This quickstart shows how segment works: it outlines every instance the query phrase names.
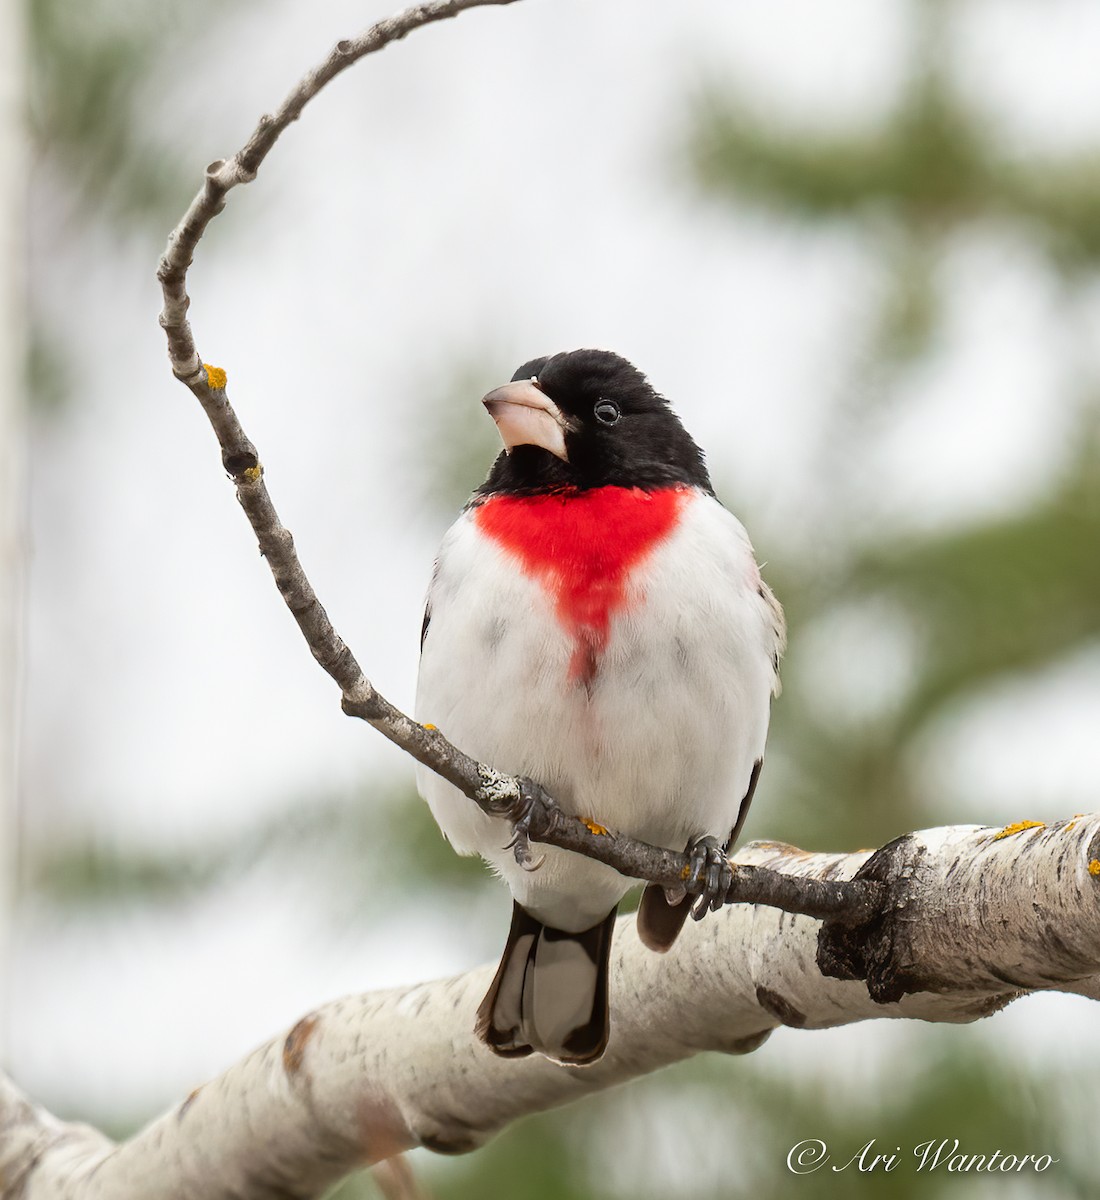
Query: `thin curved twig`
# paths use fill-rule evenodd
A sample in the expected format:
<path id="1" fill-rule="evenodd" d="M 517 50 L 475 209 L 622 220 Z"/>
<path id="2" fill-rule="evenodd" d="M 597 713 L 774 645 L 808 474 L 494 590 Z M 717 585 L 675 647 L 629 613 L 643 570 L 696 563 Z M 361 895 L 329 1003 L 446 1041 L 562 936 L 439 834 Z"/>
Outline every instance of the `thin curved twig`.
<path id="1" fill-rule="evenodd" d="M 356 61 L 422 26 L 476 7 L 509 4 L 516 0 L 433 0 L 376 24 L 358 38 L 339 42 L 322 64 L 306 75 L 275 114 L 263 116 L 245 146 L 231 158 L 208 165 L 204 185 L 171 235 L 157 273 L 165 297 L 160 322 L 166 334 L 173 373 L 198 397 L 220 444 L 223 462 L 282 595 L 315 658 L 341 689 L 343 712 L 363 720 L 456 787 L 489 814 L 525 824 L 516 854 L 524 854 L 526 838 L 571 850 L 604 862 L 631 877 L 671 887 L 680 886 L 689 874 L 688 856 L 651 845 L 564 814 L 536 782 L 501 772 L 457 749 L 438 729 L 415 722 L 376 691 L 333 626 L 300 564 L 291 534 L 282 523 L 267 491 L 261 459 L 227 398 L 225 372 L 200 360 L 188 319 L 187 272 L 200 239 L 234 187 L 250 182 L 282 132 L 329 81 Z M 760 903 L 845 924 L 865 924 L 882 906 L 884 890 L 876 881 L 828 881 L 799 879 L 761 868 L 738 867 L 726 901 Z"/>

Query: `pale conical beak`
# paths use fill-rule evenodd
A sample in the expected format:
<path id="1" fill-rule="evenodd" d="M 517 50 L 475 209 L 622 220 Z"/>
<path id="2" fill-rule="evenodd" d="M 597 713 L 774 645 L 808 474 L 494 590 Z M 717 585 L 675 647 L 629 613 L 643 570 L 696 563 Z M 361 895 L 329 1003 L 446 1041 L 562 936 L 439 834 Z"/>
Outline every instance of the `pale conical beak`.
<path id="1" fill-rule="evenodd" d="M 511 382 L 492 391 L 483 398 L 483 403 L 495 422 L 505 447 L 509 454 L 517 445 L 532 445 L 542 447 L 564 461 L 568 461 L 565 443 L 566 420 L 556 405 L 530 380 Z"/>

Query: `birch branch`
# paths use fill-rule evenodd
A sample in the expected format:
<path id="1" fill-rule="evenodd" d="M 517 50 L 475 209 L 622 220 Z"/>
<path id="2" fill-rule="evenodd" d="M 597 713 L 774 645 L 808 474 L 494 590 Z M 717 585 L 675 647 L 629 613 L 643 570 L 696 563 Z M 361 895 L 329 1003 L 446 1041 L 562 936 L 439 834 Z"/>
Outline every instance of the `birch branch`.
<path id="1" fill-rule="evenodd" d="M 471 1150 L 522 1116 L 573 1101 L 709 1049 L 737 1055 L 757 1049 L 778 1025 L 815 1029 L 883 1017 L 962 1023 L 984 1018 L 1030 990 L 1100 993 L 1100 817 L 1099 813 L 1047 826 L 949 827 L 908 835 L 873 853 L 815 854 L 777 843 L 754 842 L 735 857 L 739 871 L 751 865 L 803 880 L 874 878 L 890 897 L 882 912 L 855 928 L 770 909 L 733 905 L 685 929 L 668 955 L 655 955 L 639 943 L 631 916 L 620 919 L 612 950 L 612 1035 L 606 1055 L 590 1068 L 561 1068 L 538 1056 L 516 1061 L 493 1056 L 473 1035 L 473 1015 L 494 969 L 488 965 L 451 979 L 339 1000 L 314 1011 L 120 1145 L 113 1146 L 91 1130 L 57 1123 L 0 1076 L 0 1200 L 242 1200 L 314 1198 L 348 1172 L 419 1145 L 450 1154 Z"/>
<path id="2" fill-rule="evenodd" d="M 159 320 L 166 333 L 172 370 L 198 398 L 219 442 L 224 464 L 277 586 L 317 661 L 341 689 L 343 712 L 363 720 L 456 787 L 489 814 L 519 825 L 516 854 L 525 859 L 528 838 L 584 854 L 618 869 L 624 875 L 672 887 L 683 884 L 690 871 L 687 855 L 662 849 L 563 813 L 536 781 L 503 773 L 465 754 L 433 726 L 419 725 L 375 690 L 329 619 L 301 565 L 290 533 L 282 523 L 270 498 L 260 458 L 227 397 L 225 371 L 201 362 L 188 320 L 187 271 L 208 223 L 224 208 L 229 190 L 252 180 L 279 136 L 323 86 L 352 63 L 421 26 L 478 6 L 509 4 L 515 0 L 433 0 L 375 25 L 358 38 L 339 42 L 325 61 L 302 79 L 274 116 L 264 116 L 244 147 L 231 158 L 208 165 L 204 185 L 171 235 L 158 271 L 165 303 Z M 881 891 L 874 881 L 851 883 L 786 877 L 748 866 L 737 874 L 725 902 L 767 903 L 806 915 L 850 921 L 864 920 L 882 901 Z"/>

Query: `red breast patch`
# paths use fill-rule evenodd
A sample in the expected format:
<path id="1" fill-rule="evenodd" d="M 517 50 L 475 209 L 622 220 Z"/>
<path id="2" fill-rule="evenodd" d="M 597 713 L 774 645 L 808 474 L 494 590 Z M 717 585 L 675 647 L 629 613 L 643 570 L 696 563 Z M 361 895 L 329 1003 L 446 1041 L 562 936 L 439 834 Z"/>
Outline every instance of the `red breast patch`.
<path id="1" fill-rule="evenodd" d="M 495 496 L 481 504 L 473 515 L 480 529 L 514 556 L 526 573 L 539 581 L 553 599 L 557 619 L 575 642 L 569 677 L 589 685 L 597 672 L 599 657 L 607 643 L 611 616 L 626 605 L 626 582 L 630 573 L 675 527 L 690 490 L 680 486 L 651 491 L 611 486 L 584 491 L 564 491 L 535 496 Z"/>

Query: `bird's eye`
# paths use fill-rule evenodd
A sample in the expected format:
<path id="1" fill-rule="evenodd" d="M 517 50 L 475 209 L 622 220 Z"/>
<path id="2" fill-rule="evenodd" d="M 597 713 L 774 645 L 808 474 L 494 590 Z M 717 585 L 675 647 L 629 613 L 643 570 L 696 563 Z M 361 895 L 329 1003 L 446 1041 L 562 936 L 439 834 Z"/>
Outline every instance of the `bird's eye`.
<path id="1" fill-rule="evenodd" d="M 595 418 L 602 424 L 610 426 L 616 424 L 622 415 L 618 404 L 612 400 L 601 398 L 596 403 L 593 410 Z"/>

